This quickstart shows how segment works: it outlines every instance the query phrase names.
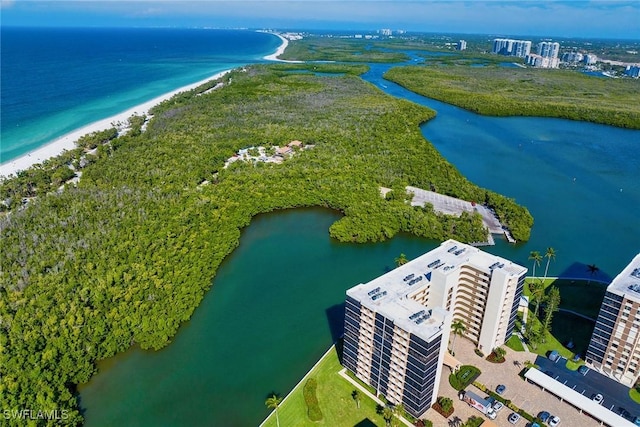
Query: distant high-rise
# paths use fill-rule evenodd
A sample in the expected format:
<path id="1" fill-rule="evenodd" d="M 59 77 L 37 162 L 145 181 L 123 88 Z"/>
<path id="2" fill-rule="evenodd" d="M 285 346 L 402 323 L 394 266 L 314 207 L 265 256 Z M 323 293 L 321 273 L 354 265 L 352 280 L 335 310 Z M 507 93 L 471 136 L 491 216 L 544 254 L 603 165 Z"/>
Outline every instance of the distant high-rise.
<path id="1" fill-rule="evenodd" d="M 536 54 L 530 54 L 525 57 L 525 61 L 528 65 L 539 68 L 557 68 L 559 64 L 559 58 L 546 57 Z"/>
<path id="2" fill-rule="evenodd" d="M 390 29 L 381 29 L 380 32 L 383 36 L 391 36 L 392 34 L 392 30 Z"/>
<path id="3" fill-rule="evenodd" d="M 581 62 L 583 59 L 583 54 L 578 52 L 567 52 L 562 55 L 561 60 L 562 62 L 569 63 L 574 63 Z"/>
<path id="4" fill-rule="evenodd" d="M 640 66 L 638 65 L 630 65 L 626 67 L 625 71 L 625 75 L 629 76 L 630 77 L 636 78 L 640 77 Z"/>
<path id="5" fill-rule="evenodd" d="M 353 287 L 346 292 L 345 322 L 343 365 L 395 404 L 403 403 L 410 415 L 419 417 L 436 401 L 444 357 L 450 333 L 451 318 L 462 321 L 466 326 L 466 335 L 484 354 L 503 344 L 512 334 L 527 269 L 507 260 L 453 240 L 447 240 L 435 249 L 367 283 Z"/>
<path id="6" fill-rule="evenodd" d="M 506 39 L 500 39 L 494 39 L 493 45 L 492 52 L 496 54 L 508 56 L 514 56 L 523 58 L 527 56 L 530 52 L 531 48 L 531 41 L 520 40 Z"/>
<path id="7" fill-rule="evenodd" d="M 597 60 L 597 56 L 592 54 L 586 54 L 585 56 L 584 54 L 583 60 L 586 65 L 592 65 L 596 64 Z"/>
<path id="8" fill-rule="evenodd" d="M 467 42 L 464 40 L 459 40 L 456 46 L 456 49 L 460 51 L 466 50 L 467 46 Z"/>
<path id="9" fill-rule="evenodd" d="M 540 42 L 537 47 L 537 54 L 545 58 L 557 58 L 559 53 L 560 45 L 556 42 Z"/>
<path id="10" fill-rule="evenodd" d="M 585 358 L 587 364 L 623 384 L 633 386 L 640 378 L 640 254 L 638 254 L 608 286 L 600 310 Z"/>

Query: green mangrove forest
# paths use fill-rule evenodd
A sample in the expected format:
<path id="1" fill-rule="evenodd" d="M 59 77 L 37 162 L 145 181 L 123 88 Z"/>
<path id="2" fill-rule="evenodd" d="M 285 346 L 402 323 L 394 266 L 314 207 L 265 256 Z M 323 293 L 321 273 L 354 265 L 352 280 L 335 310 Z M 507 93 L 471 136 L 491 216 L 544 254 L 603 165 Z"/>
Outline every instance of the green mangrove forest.
<path id="1" fill-rule="evenodd" d="M 357 76 L 366 66 L 280 64 L 252 66 L 230 72 L 220 80 L 225 86 L 208 92 L 217 81 L 177 96 L 155 107 L 144 131 L 142 117 L 132 117 L 132 130 L 120 137 L 111 130 L 81 138 L 78 149 L 1 182 L 2 199 L 20 199 L 26 193 L 37 196 L 25 204 L 16 203 L 0 217 L 0 406 L 5 411 L 27 408 L 65 411 L 59 425 L 78 425 L 83 423 L 75 385 L 87 382 L 96 371 L 96 362 L 137 345 L 144 349 L 160 349 L 169 344 L 182 323 L 188 320 L 210 287 L 219 265 L 238 245 L 242 228 L 247 227 L 255 215 L 276 210 L 312 206 L 328 207 L 344 214 L 327 232 L 342 242 L 377 242 L 403 232 L 434 239 L 482 240 L 486 235 L 478 215 L 446 216 L 406 203 L 405 185 L 411 185 L 491 205 L 518 240 L 527 240 L 533 221 L 527 209 L 500 195 L 470 183 L 423 138 L 418 125 L 434 117 L 435 111 L 386 95 Z M 243 148 L 255 146 L 281 146 L 298 139 L 308 146 L 280 164 L 237 161 L 224 168 L 225 161 Z M 57 188 L 69 175 L 70 164 L 83 172 L 80 181 Z M 380 186 L 394 189 L 383 199 Z M 339 73 L 333 76 L 315 75 L 315 71 Z M 19 425 L 22 421 L 15 419 L 6 422 Z"/>
<path id="2" fill-rule="evenodd" d="M 640 105 L 637 101 L 640 97 L 640 83 L 634 79 L 621 79 L 599 78 L 568 70 L 525 68 L 509 68 L 489 64 L 480 67 L 460 66 L 452 65 L 453 57 L 442 64 L 442 58 L 437 58 L 436 65 L 395 67 L 388 71 L 384 77 L 412 91 L 480 114 L 496 116 L 535 116 L 560 118 L 605 124 L 625 128 L 640 129 Z"/>

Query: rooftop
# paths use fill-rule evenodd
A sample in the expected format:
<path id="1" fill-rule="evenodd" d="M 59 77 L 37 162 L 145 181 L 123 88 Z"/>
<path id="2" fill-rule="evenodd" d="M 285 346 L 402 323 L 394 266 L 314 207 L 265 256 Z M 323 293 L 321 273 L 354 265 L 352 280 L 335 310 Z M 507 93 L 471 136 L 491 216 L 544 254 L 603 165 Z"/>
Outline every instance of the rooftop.
<path id="1" fill-rule="evenodd" d="M 607 290 L 614 293 L 640 302 L 640 253 L 633 258 L 633 259 L 614 279 L 608 287 Z"/>
<path id="2" fill-rule="evenodd" d="M 425 307 L 408 296 L 428 286 L 434 273 L 447 275 L 453 274 L 463 265 L 470 265 L 488 273 L 498 269 L 509 275 L 518 277 L 525 273 L 527 269 L 501 257 L 489 254 L 475 247 L 452 240 L 447 240 L 437 248 L 365 284 L 361 284 L 348 290 L 346 294 L 359 301 L 362 305 L 391 319 L 403 329 L 428 341 L 438 333 L 447 315 L 447 311 L 439 307 Z"/>

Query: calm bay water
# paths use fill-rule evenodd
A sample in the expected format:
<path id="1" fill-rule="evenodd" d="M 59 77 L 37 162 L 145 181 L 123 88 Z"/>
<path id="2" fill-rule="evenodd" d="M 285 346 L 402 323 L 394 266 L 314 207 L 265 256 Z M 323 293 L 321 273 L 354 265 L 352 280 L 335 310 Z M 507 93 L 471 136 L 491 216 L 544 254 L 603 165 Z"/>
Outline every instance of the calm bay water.
<path id="1" fill-rule="evenodd" d="M 535 222 L 529 243 L 512 246 L 503 241 L 487 250 L 530 267 L 528 256 L 533 249 L 543 252 L 550 246 L 556 250 L 557 258 L 550 265 L 549 274 L 571 277 L 589 277 L 586 265 L 595 263 L 600 269 L 599 278 L 614 277 L 640 250 L 640 131 L 559 119 L 520 117 L 501 118 L 480 116 L 450 105 L 415 94 L 380 77 L 389 67 L 374 65 L 364 78 L 391 95 L 424 105 L 437 111 L 437 118 L 422 125 L 423 135 L 472 182 L 512 198 L 529 209 Z"/>
<path id="2" fill-rule="evenodd" d="M 402 252 L 412 259 L 440 243 L 402 235 L 380 245 L 342 245 L 328 238 L 328 226 L 339 217 L 335 212 L 318 209 L 305 209 L 258 216 L 244 232 L 240 247 L 222 264 L 211 289 L 189 323 L 184 325 L 170 346 L 159 352 L 146 352 L 134 349 L 100 364 L 101 373 L 81 388 L 81 400 L 88 426 L 123 425 L 256 426 L 268 413 L 263 401 L 269 392 L 287 393 L 340 333 L 345 289 L 380 275 L 392 267 L 393 259 Z M 558 258 L 550 264 L 550 275 L 589 277 L 585 265 L 594 263 L 601 268 L 600 278 L 614 276 L 640 249 L 640 132 L 556 119 L 482 117 L 411 93 L 380 78 L 386 67 L 376 65 L 364 78 L 391 94 L 434 108 L 439 117 L 423 125 L 423 134 L 473 182 L 509 196 L 528 207 L 536 220 L 530 243 L 514 245 L 499 240 L 497 246 L 486 249 L 528 266 L 528 252 L 554 246 Z"/>
<path id="3" fill-rule="evenodd" d="M 16 158 L 82 126 L 116 114 L 178 88 L 204 79 L 220 71 L 259 61 L 261 57 L 274 52 L 281 42 L 276 36 L 252 31 L 128 28 L 109 29 L 101 28 L 24 28 L 0 27 L 0 34 L 2 67 L 1 80 L 1 127 L 0 164 Z"/>
<path id="4" fill-rule="evenodd" d="M 182 327 L 171 345 L 159 352 L 133 349 L 99 365 L 102 372 L 81 389 L 81 406 L 86 409 L 86 426 L 256 426 L 268 413 L 264 401 L 270 391 L 285 392 L 292 388 L 342 331 L 344 290 L 361 282 L 366 282 L 392 268 L 394 259 L 402 250 L 409 257 L 414 257 L 437 246 L 439 242 L 402 236 L 381 244 L 358 245 L 337 243 L 328 237 L 328 227 L 340 217 L 335 212 L 321 209 L 301 209 L 257 216 L 243 233 L 240 246 L 223 263 L 210 290 L 190 321 Z"/>

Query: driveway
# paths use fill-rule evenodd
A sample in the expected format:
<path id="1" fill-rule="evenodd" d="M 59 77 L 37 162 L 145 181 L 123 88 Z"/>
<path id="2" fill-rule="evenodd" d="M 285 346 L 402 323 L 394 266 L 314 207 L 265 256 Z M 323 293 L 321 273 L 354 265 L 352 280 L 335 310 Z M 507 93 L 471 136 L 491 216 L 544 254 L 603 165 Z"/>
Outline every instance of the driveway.
<path id="1" fill-rule="evenodd" d="M 561 418 L 561 426 L 599 427 L 599 423 L 588 415 L 580 413 L 577 409 L 546 392 L 536 385 L 526 382 L 518 374 L 524 367 L 524 361 L 535 362 L 537 355 L 529 352 L 516 352 L 506 347 L 506 362 L 499 364 L 491 363 L 476 355 L 474 351 L 475 347 L 469 340 L 463 338 L 457 340 L 455 344 L 456 357 L 461 363 L 473 365 L 479 368 L 482 373 L 477 380 L 494 391 L 498 384 L 506 385 L 506 391 L 501 395 L 529 413 L 535 415 L 542 411 L 547 411 Z M 457 391 L 450 386 L 448 379 L 450 369 L 444 366 L 438 395 L 451 398 L 454 402 L 455 411 L 449 419 L 445 419 L 431 408 L 424 416 L 433 421 L 435 427 L 455 427 L 458 419 L 460 425 L 471 416 L 483 416 L 479 411 L 458 400 Z M 512 426 L 507 419 L 512 411 L 505 407 L 499 412 L 495 422 L 499 427 L 507 427 Z M 484 397 L 483 392 L 470 385 L 468 389 Z M 515 427 L 525 427 L 528 423 L 523 417 Z"/>

